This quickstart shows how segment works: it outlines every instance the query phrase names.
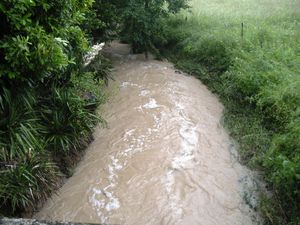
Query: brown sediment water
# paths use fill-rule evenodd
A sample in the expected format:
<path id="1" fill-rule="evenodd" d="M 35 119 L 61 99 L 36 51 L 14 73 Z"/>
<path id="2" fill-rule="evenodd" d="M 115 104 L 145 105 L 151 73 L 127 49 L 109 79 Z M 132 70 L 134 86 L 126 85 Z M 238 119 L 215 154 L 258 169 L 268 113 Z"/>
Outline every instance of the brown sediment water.
<path id="1" fill-rule="evenodd" d="M 114 42 L 103 50 L 114 60 L 115 69 L 113 73 L 115 81 L 110 84 L 118 89 L 102 109 L 103 117 L 107 120 L 108 128 L 97 128 L 94 134 L 95 141 L 88 147 L 85 156 L 76 169 L 73 176 L 67 180 L 63 187 L 45 205 L 34 217 L 40 219 L 64 221 L 137 225 L 141 224 L 232 225 L 250 225 L 259 223 L 259 218 L 252 209 L 255 202 L 251 192 L 255 187 L 255 183 L 249 170 L 239 164 L 234 146 L 228 135 L 220 123 L 223 107 L 218 100 L 199 80 L 176 71 L 170 63 L 156 60 L 146 60 L 140 55 L 131 55 L 127 45 Z"/>

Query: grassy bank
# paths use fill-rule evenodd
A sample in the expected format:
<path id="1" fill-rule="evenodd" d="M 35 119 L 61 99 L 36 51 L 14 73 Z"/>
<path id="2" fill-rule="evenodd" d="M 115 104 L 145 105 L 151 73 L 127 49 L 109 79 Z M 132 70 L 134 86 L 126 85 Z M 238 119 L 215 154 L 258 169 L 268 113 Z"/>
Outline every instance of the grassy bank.
<path id="1" fill-rule="evenodd" d="M 262 199 L 261 210 L 268 224 L 300 224 L 300 142 L 300 29 L 300 2 L 292 0 L 265 0 L 261 1 L 251 0 L 237 1 L 233 0 L 227 1 L 213 0 L 209 1 L 199 0 L 192 0 L 190 12 L 185 12 L 166 21 L 166 42 L 157 44 L 163 53 L 174 62 L 177 67 L 198 77 L 214 92 L 218 94 L 226 107 L 225 116 L 225 123 L 234 138 L 238 141 L 242 160 L 251 167 L 258 168 L 264 172 L 269 189 L 273 191 L 273 197 Z"/>

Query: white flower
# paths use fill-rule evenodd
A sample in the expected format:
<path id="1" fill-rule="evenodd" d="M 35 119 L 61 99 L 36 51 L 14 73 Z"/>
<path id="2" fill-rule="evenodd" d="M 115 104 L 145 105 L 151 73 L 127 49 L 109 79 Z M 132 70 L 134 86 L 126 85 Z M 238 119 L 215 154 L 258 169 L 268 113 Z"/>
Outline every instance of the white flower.
<path id="1" fill-rule="evenodd" d="M 68 41 L 60 38 L 61 37 L 57 37 L 53 39 L 57 40 L 56 41 L 64 46 L 66 46 L 70 43 Z"/>

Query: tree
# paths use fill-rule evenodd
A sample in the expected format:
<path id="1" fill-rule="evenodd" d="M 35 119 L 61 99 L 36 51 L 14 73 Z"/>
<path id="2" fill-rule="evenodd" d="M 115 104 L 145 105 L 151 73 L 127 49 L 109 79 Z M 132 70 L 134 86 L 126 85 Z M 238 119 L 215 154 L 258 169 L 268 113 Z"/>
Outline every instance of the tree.
<path id="1" fill-rule="evenodd" d="M 188 8 L 187 0 L 129 0 L 125 6 L 122 18 L 123 23 L 122 24 L 123 27 L 121 33 L 122 38 L 131 44 L 133 52 L 136 53 L 145 52 L 147 58 L 147 56 L 149 51 L 156 51 L 154 43 L 156 41 L 163 41 L 163 26 L 162 19 L 167 17 L 171 13 L 176 13 L 183 9 Z"/>
<path id="2" fill-rule="evenodd" d="M 121 19 L 120 14 L 125 5 L 126 2 L 119 0 L 94 0 L 91 10 L 88 11 L 86 15 L 86 21 L 83 27 L 87 32 L 87 33 L 91 34 L 92 42 L 105 42 L 117 38 L 118 33 L 119 29 L 119 24 L 121 23 Z"/>

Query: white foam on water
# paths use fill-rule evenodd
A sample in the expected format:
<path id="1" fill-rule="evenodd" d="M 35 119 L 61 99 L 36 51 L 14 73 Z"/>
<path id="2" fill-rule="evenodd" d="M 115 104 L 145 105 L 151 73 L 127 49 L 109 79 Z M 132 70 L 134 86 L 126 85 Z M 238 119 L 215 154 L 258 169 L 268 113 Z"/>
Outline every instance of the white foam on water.
<path id="1" fill-rule="evenodd" d="M 180 150 L 175 156 L 172 161 L 172 168 L 177 169 L 184 169 L 188 168 L 193 167 L 193 160 L 195 157 L 194 153 L 195 153 L 199 140 L 199 135 L 197 131 L 197 128 L 185 114 L 184 109 L 184 107 L 179 103 L 175 102 L 178 119 L 179 129 L 179 134 L 181 138 Z"/>
<path id="2" fill-rule="evenodd" d="M 97 188 L 93 188 L 91 192 L 92 192 L 92 195 L 89 196 L 89 202 L 95 210 L 97 215 L 100 219 L 103 224 L 105 222 L 107 218 L 101 213 L 101 209 L 104 208 L 105 208 L 106 203 L 104 198 L 103 200 L 103 192 L 102 190 Z"/>
<path id="3" fill-rule="evenodd" d="M 140 112 L 145 112 L 143 110 L 143 106 L 140 106 L 133 108 Z"/>
<path id="4" fill-rule="evenodd" d="M 171 165 L 165 176 L 163 181 L 166 189 L 166 191 L 169 197 L 168 204 L 172 212 L 172 217 L 179 221 L 183 213 L 183 207 L 180 202 L 180 197 L 177 196 L 174 187 L 176 182 L 175 177 L 175 170 L 183 170 L 193 168 L 195 163 L 194 164 L 195 152 L 196 152 L 199 140 L 199 136 L 197 131 L 197 127 L 188 117 L 185 113 L 183 104 L 180 100 L 175 98 L 174 91 L 173 89 L 169 88 L 170 98 L 173 102 L 175 106 L 175 110 L 173 111 L 175 120 L 179 127 L 178 132 L 181 140 L 180 145 L 178 152 L 176 152 L 171 161 Z"/>
<path id="5" fill-rule="evenodd" d="M 104 217 L 102 213 L 101 213 L 104 208 L 107 212 L 110 212 L 117 209 L 121 207 L 119 200 L 114 194 L 113 190 L 110 190 L 116 187 L 118 183 L 118 176 L 117 171 L 121 170 L 124 167 L 120 163 L 118 158 L 111 156 L 110 158 L 112 162 L 108 166 L 108 175 L 109 185 L 102 189 L 100 188 L 94 187 L 91 191 L 92 193 L 89 198 L 89 201 L 92 206 L 95 210 L 102 223 L 106 222 L 108 217 Z"/>
<path id="6" fill-rule="evenodd" d="M 143 108 L 150 109 L 154 109 L 160 107 L 157 103 L 155 99 L 154 98 L 150 98 L 150 101 L 144 105 L 143 104 Z"/>
<path id="7" fill-rule="evenodd" d="M 174 172 L 173 170 L 169 170 L 166 174 L 165 183 L 166 189 L 169 195 L 170 194 L 172 193 L 172 186 L 173 186 L 175 181 L 173 173 Z"/>
<path id="8" fill-rule="evenodd" d="M 123 137 L 124 142 L 125 141 L 129 141 L 130 137 L 133 135 L 136 130 L 137 129 L 127 129 L 125 132 L 124 136 Z"/>
<path id="9" fill-rule="evenodd" d="M 102 195 L 102 191 L 101 189 L 93 188 L 92 191 L 92 195 L 90 197 L 90 201 L 94 207 L 101 208 L 105 206 L 105 201 L 100 199 L 99 201 L 98 197 L 99 199 L 99 195 Z"/>
<path id="10" fill-rule="evenodd" d="M 130 86 L 133 87 L 137 87 L 141 88 L 141 86 L 137 84 L 131 82 L 125 81 L 126 82 L 122 82 L 120 86 L 122 88 L 126 88 Z"/>
<path id="11" fill-rule="evenodd" d="M 112 164 L 108 165 L 109 174 L 108 179 L 109 177 L 109 181 L 110 179 L 113 185 L 116 181 L 117 183 L 116 179 L 118 178 L 118 176 L 115 171 L 120 170 L 124 167 L 120 164 L 118 159 L 113 156 L 111 156 Z"/>
<path id="12" fill-rule="evenodd" d="M 119 198 L 114 197 L 113 192 L 109 192 L 107 191 L 105 192 L 107 197 L 109 200 L 109 201 L 105 206 L 106 211 L 109 211 L 107 212 L 120 208 L 120 203 L 118 199 Z"/>
<path id="13" fill-rule="evenodd" d="M 193 165 L 192 161 L 195 157 L 194 153 L 199 140 L 198 139 L 198 134 L 194 125 L 188 121 L 184 119 L 183 119 L 181 120 L 180 121 L 180 126 L 179 133 L 182 140 L 181 139 L 181 144 L 180 146 L 181 148 L 178 154 L 173 158 L 172 163 L 172 168 L 177 169 L 185 169 L 189 167 L 193 167 Z"/>
<path id="14" fill-rule="evenodd" d="M 175 193 L 174 187 L 175 181 L 174 170 L 170 170 L 166 173 L 164 182 L 165 186 L 168 196 L 168 201 L 167 203 L 172 213 L 169 215 L 174 218 L 175 216 L 176 221 L 180 220 L 181 216 L 182 218 L 183 211 L 183 207 L 181 203 L 180 204 L 180 199 Z"/>
<path id="15" fill-rule="evenodd" d="M 142 90 L 139 94 L 139 96 L 143 96 L 144 97 L 150 94 L 150 91 L 148 90 Z"/>
<path id="16" fill-rule="evenodd" d="M 155 130 L 159 131 L 157 129 L 161 128 L 162 124 L 162 118 L 163 114 L 162 112 L 159 118 L 158 116 L 154 115 L 154 119 L 155 123 L 154 126 L 154 130 Z"/>

